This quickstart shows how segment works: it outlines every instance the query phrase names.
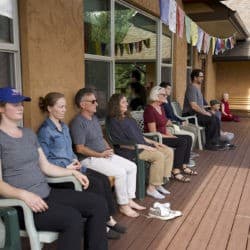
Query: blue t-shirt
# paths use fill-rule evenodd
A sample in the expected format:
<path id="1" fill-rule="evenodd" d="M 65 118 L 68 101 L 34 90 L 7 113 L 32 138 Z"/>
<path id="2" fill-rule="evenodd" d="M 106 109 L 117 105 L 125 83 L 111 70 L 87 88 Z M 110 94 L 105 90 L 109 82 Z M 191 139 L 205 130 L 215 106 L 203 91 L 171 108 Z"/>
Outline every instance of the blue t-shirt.
<path id="1" fill-rule="evenodd" d="M 74 153 L 72 147 L 72 143 L 69 131 L 69 129 L 65 123 L 61 122 L 62 131 L 60 131 L 52 121 L 49 117 L 42 124 L 38 131 L 38 139 L 43 150 L 46 156 L 49 161 L 50 162 L 58 166 L 65 167 L 71 163 L 75 159 L 77 159 L 77 157 Z"/>

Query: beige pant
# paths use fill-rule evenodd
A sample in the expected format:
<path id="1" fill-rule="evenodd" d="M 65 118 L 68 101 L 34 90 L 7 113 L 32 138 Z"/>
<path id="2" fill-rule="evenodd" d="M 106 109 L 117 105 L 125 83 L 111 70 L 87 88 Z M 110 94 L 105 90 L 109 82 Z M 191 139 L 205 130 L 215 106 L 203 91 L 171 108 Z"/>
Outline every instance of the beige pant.
<path id="1" fill-rule="evenodd" d="M 149 184 L 157 186 L 163 184 L 163 177 L 170 177 L 173 165 L 173 160 L 174 156 L 173 149 L 172 149 L 168 147 L 163 147 L 155 151 L 143 150 L 139 155 L 139 159 L 147 161 L 151 163 L 150 170 L 149 180 Z"/>

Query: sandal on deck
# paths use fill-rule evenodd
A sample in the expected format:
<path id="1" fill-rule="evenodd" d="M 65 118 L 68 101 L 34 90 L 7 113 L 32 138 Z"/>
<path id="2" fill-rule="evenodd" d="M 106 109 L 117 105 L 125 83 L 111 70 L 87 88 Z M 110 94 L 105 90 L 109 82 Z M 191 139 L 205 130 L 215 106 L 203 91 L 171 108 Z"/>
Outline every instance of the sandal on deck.
<path id="1" fill-rule="evenodd" d="M 174 179 L 181 182 L 185 183 L 190 182 L 190 178 L 189 178 L 185 176 L 180 173 L 172 173 L 172 175 L 173 179 Z"/>
<path id="2" fill-rule="evenodd" d="M 186 174 L 191 175 L 197 175 L 198 173 L 194 170 L 191 169 L 187 167 L 185 168 L 183 168 L 183 172 Z"/>

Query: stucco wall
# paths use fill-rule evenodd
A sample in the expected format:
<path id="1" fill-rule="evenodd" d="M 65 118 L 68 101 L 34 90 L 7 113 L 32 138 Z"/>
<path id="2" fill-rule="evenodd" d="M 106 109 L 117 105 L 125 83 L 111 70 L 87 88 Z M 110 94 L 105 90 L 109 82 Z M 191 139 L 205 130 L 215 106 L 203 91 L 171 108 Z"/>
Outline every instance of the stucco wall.
<path id="1" fill-rule="evenodd" d="M 210 50 L 210 56 L 207 57 L 206 68 L 206 74 L 205 91 L 205 97 L 208 102 L 212 99 L 216 98 L 216 86 L 217 82 L 216 69 L 216 65 L 214 62 L 213 64 L 211 52 Z"/>
<path id="2" fill-rule="evenodd" d="M 44 118 L 38 108 L 38 97 L 52 91 L 58 91 L 64 93 L 68 102 L 68 110 L 66 120 L 67 122 L 75 113 L 73 106 L 73 96 L 76 91 L 83 86 L 84 78 L 84 66 L 83 62 L 84 58 L 83 35 L 83 5 L 82 0 L 75 0 L 71 1 L 63 0 L 48 0 L 44 1 L 38 0 L 19 0 L 20 33 L 22 78 L 24 93 L 32 97 L 32 103 L 26 105 L 24 122 L 26 126 L 32 127 L 35 131 Z"/>
<path id="3" fill-rule="evenodd" d="M 217 98 L 221 98 L 221 94 L 224 92 L 228 92 L 230 96 L 230 103 L 232 108 L 246 110 L 250 110 L 250 76 L 249 72 L 250 66 L 250 61 L 244 61 L 240 62 L 217 62 L 217 77 L 216 94 Z"/>

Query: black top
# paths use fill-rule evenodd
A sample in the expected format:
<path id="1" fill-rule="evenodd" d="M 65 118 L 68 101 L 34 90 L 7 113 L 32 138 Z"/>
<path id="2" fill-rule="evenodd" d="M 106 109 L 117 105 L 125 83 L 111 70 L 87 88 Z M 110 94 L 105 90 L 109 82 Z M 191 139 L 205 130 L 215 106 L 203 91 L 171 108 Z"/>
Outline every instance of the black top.
<path id="1" fill-rule="evenodd" d="M 119 141 L 122 145 L 122 141 L 125 145 L 125 143 L 140 144 L 150 145 L 145 140 L 143 135 L 136 122 L 133 118 L 127 118 L 127 117 L 119 121 L 117 118 L 111 118 L 110 121 L 110 134 L 114 141 Z M 127 148 L 122 148 L 116 145 L 115 149 L 115 153 L 124 157 L 128 159 L 133 160 L 135 159 L 135 150 L 125 149 Z"/>

